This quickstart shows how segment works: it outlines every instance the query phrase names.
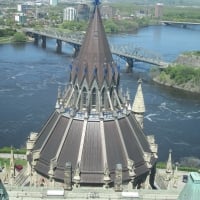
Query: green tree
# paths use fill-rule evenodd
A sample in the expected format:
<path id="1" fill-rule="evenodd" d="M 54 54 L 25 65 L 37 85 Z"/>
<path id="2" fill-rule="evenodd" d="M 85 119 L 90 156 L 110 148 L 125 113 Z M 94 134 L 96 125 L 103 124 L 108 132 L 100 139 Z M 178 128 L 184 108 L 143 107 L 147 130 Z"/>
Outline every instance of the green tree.
<path id="1" fill-rule="evenodd" d="M 16 32 L 13 37 L 12 40 L 14 42 L 26 42 L 27 40 L 26 35 L 24 33 L 20 32 Z"/>
<path id="2" fill-rule="evenodd" d="M 116 23 L 112 20 L 105 20 L 104 23 L 105 31 L 108 33 L 116 33 L 120 30 L 119 29 Z"/>

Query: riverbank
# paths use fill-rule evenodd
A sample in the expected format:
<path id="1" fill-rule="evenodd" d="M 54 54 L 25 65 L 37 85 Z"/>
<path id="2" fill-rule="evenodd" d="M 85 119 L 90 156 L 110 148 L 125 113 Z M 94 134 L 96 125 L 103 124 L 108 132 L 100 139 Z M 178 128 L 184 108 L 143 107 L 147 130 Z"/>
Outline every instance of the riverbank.
<path id="1" fill-rule="evenodd" d="M 169 87 L 180 90 L 187 92 L 196 93 L 196 94 L 200 94 L 200 90 L 199 87 L 193 87 L 189 84 L 180 85 L 180 86 L 175 84 L 165 83 L 167 82 L 160 81 L 158 77 L 151 79 L 156 83 L 160 85 L 165 85 L 163 86 Z"/>
<path id="2" fill-rule="evenodd" d="M 26 38 L 28 39 L 24 42 L 16 42 L 12 40 L 14 38 L 12 37 L 5 37 L 1 38 L 0 36 L 0 45 L 3 44 L 10 44 L 21 43 L 25 43 L 32 42 L 35 40 L 32 38 Z"/>
<path id="3" fill-rule="evenodd" d="M 195 51 L 193 52 L 185 52 L 179 55 L 175 62 L 171 64 L 168 68 L 161 70 L 161 71 L 155 68 L 151 71 L 151 74 L 153 81 L 159 84 L 163 85 L 177 89 L 189 92 L 196 93 L 200 94 L 200 51 Z"/>
<path id="4" fill-rule="evenodd" d="M 12 37 L 0 37 L 0 44 L 6 44 L 11 43 L 11 41 Z"/>

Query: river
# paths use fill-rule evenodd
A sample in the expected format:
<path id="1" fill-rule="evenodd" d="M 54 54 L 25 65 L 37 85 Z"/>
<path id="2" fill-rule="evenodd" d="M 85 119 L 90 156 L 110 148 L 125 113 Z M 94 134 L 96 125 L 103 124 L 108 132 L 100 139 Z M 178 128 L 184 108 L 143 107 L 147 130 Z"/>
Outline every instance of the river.
<path id="1" fill-rule="evenodd" d="M 69 76 L 69 65 L 73 59 L 67 54 L 71 51 L 67 45 L 63 45 L 64 50 L 62 54 L 57 54 L 55 50 L 55 40 L 48 40 L 46 49 L 42 49 L 40 45 L 36 46 L 32 43 L 15 45 L 11 44 L 0 45 L 0 143 L 0 147 L 13 145 L 17 148 L 24 146 L 27 138 L 31 131 L 39 131 L 53 110 L 55 105 L 58 85 L 64 85 L 68 82 Z M 146 134 L 154 134 L 159 147 L 159 160 L 167 160 L 169 148 L 173 150 L 172 156 L 175 161 L 179 161 L 181 157 L 192 156 L 200 158 L 200 96 L 157 85 L 148 79 L 149 65 L 139 63 L 135 65 L 135 71 L 131 74 L 127 74 L 123 72 L 123 64 L 121 67 L 121 84 L 125 91 L 128 87 L 133 100 L 137 86 L 137 81 L 139 77 L 143 77 L 143 89 L 146 106 L 146 111 L 144 119 L 144 130 Z M 109 36 L 110 43 L 126 46 L 137 46 L 159 53 L 163 60 L 171 62 L 183 51 L 199 50 L 200 46 L 200 31 L 193 29 L 184 29 L 167 26 L 154 26 L 144 28 L 133 34 L 125 34 Z"/>

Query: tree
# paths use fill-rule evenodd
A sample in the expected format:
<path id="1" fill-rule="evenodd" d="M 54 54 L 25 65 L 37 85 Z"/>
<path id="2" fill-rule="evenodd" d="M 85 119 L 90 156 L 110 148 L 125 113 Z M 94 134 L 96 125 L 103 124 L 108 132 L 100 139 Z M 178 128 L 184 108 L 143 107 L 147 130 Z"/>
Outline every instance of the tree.
<path id="1" fill-rule="evenodd" d="M 13 37 L 12 40 L 14 42 L 26 42 L 27 40 L 26 35 L 24 33 L 20 32 L 16 32 Z"/>

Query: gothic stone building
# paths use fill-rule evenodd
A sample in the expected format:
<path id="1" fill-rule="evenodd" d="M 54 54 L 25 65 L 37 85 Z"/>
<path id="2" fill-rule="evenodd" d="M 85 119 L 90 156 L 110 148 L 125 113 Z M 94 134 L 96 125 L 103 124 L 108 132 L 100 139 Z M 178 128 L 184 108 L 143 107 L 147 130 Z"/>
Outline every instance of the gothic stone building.
<path id="1" fill-rule="evenodd" d="M 61 185 L 66 189 L 71 189 L 75 187 L 87 186 L 114 187 L 116 191 L 121 189 L 122 185 L 129 185 L 133 188 L 149 187 L 149 180 L 152 187 L 153 178 L 157 156 L 157 146 L 152 135 L 147 137 L 143 131 L 143 115 L 145 111 L 141 82 L 139 82 L 135 98 L 132 105 L 130 98 L 129 92 L 124 92 L 119 88 L 120 78 L 119 69 L 113 60 L 100 15 L 99 6 L 96 3 L 85 38 L 78 54 L 71 65 L 70 80 L 66 88 L 58 90 L 58 96 L 55 109 L 39 133 L 31 133 L 27 143 L 28 174 L 31 175 L 30 184 L 35 186 L 45 184 L 52 187 Z"/>

